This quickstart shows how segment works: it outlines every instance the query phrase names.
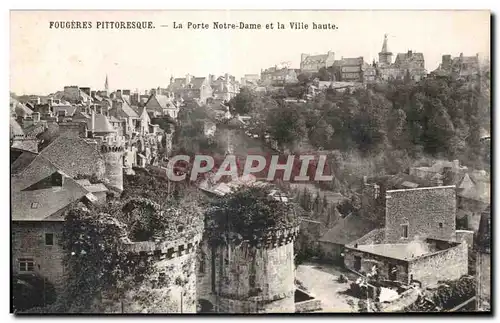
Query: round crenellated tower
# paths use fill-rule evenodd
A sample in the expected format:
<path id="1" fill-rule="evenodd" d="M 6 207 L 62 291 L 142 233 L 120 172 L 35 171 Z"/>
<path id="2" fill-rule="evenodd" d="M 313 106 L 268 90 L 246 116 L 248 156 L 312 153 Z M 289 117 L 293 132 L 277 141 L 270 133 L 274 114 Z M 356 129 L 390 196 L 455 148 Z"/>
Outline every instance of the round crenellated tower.
<path id="1" fill-rule="evenodd" d="M 298 233 L 298 227 L 293 227 L 288 229 L 268 231 L 262 236 L 254 240 L 234 241 L 215 247 L 215 283 L 214 298 L 216 311 L 226 313 L 295 313 L 294 294 L 295 290 L 294 257 L 293 243 Z M 232 233 L 228 236 L 238 236 L 238 233 Z"/>
<path id="2" fill-rule="evenodd" d="M 151 267 L 139 284 L 133 285 L 123 293 L 124 297 L 119 300 L 103 301 L 106 311 L 122 313 L 152 313 L 156 314 L 167 313 L 197 313 L 196 278 L 196 251 L 201 239 L 201 233 L 188 240 L 182 239 L 174 241 L 157 241 L 131 242 L 124 239 L 121 250 L 126 253 L 130 259 L 136 263 L 150 263 Z"/>
<path id="3" fill-rule="evenodd" d="M 206 241 L 200 249 L 203 266 L 209 274 L 201 275 L 199 269 L 198 278 L 199 285 L 198 290 L 200 301 L 211 304 L 211 311 L 223 313 L 295 313 L 294 297 L 295 291 L 294 245 L 299 229 L 299 223 L 293 204 L 285 202 L 289 199 L 277 199 L 268 188 L 251 186 L 227 195 L 214 204 L 207 214 L 206 221 Z"/>
<path id="4" fill-rule="evenodd" d="M 107 181 L 109 181 L 109 185 L 119 191 L 123 191 L 123 161 L 124 149 L 122 146 L 118 146 L 106 144 L 102 144 L 100 151 L 104 158 L 105 164 L 105 172 L 104 176 Z"/>
<path id="5" fill-rule="evenodd" d="M 106 290 L 101 302 L 104 312 L 125 313 L 197 313 L 196 264 L 198 246 L 202 238 L 204 224 L 199 214 L 193 213 L 183 204 L 182 210 L 177 207 L 162 208 L 159 204 L 143 198 L 133 198 L 122 206 L 122 211 L 127 224 L 123 226 L 117 247 L 120 260 L 120 269 L 124 270 L 124 274 L 112 288 Z"/>

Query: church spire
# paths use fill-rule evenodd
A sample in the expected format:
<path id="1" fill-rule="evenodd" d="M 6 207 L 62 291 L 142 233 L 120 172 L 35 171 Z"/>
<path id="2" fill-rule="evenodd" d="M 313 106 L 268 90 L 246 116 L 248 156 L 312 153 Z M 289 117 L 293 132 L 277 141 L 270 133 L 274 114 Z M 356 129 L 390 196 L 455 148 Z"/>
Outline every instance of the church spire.
<path id="1" fill-rule="evenodd" d="M 381 53 L 388 53 L 387 39 L 388 35 L 386 34 L 384 34 L 384 39 L 382 48 Z"/>
<path id="2" fill-rule="evenodd" d="M 108 79 L 108 75 L 106 74 L 105 82 L 104 87 L 107 94 L 109 94 L 109 88 Z"/>
<path id="3" fill-rule="evenodd" d="M 385 34 L 382 48 L 381 52 L 379 54 L 379 64 L 383 66 L 386 65 L 390 65 L 392 62 L 392 53 L 388 51 L 388 47 L 387 42 L 388 35 L 386 34 Z"/>

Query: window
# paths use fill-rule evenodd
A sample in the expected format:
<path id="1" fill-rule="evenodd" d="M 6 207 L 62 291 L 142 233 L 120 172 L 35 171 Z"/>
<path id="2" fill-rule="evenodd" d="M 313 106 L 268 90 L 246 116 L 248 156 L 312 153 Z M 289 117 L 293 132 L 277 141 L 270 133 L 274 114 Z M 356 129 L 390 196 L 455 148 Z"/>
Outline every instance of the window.
<path id="1" fill-rule="evenodd" d="M 439 228 L 443 228 L 443 223 L 441 222 L 439 222 Z"/>
<path id="2" fill-rule="evenodd" d="M 34 209 L 38 208 L 39 204 L 38 202 L 32 202 L 31 207 L 33 209 Z"/>
<path id="3" fill-rule="evenodd" d="M 54 234 L 52 233 L 46 233 L 45 236 L 45 244 L 46 246 L 50 246 L 54 245 Z"/>
<path id="4" fill-rule="evenodd" d="M 403 224 L 402 227 L 402 238 L 406 238 L 404 239 L 408 238 L 408 224 Z"/>
<path id="5" fill-rule="evenodd" d="M 19 271 L 22 272 L 29 272 L 34 271 L 34 259 L 32 258 L 20 258 L 19 260 L 18 258 L 19 264 Z"/>

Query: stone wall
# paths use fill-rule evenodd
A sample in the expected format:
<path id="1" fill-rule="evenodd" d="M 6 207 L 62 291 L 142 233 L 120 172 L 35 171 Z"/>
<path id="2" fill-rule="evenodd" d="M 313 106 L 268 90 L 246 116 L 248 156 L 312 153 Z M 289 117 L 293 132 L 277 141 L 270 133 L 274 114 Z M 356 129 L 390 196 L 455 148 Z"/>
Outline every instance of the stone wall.
<path id="1" fill-rule="evenodd" d="M 454 239 L 458 242 L 463 242 L 467 243 L 469 249 L 471 249 L 473 248 L 474 236 L 474 232 L 471 230 L 457 230 L 456 233 L 456 239 Z"/>
<path id="2" fill-rule="evenodd" d="M 328 242 L 322 242 L 319 242 L 319 248 L 320 254 L 322 259 L 326 260 L 335 261 L 339 261 L 342 259 L 342 255 L 341 255 L 344 248 L 344 245 L 337 244 Z"/>
<path id="3" fill-rule="evenodd" d="M 386 239 L 387 243 L 393 243 L 406 241 L 410 241 L 416 238 L 434 238 L 444 240 L 452 240 L 455 238 L 456 210 L 456 190 L 454 186 L 440 186 L 440 187 L 394 190 L 386 192 Z M 408 225 L 408 237 L 403 239 L 403 225 Z"/>
<path id="4" fill-rule="evenodd" d="M 226 313 L 263 313 L 270 312 L 291 313 L 295 312 L 294 301 L 295 280 L 294 269 L 294 251 L 293 242 L 298 232 L 298 228 L 275 232 L 268 240 L 244 241 L 237 245 L 231 243 L 214 247 L 211 260 L 212 286 L 216 311 Z"/>
<path id="5" fill-rule="evenodd" d="M 485 302 L 489 306 L 491 306 L 491 255 L 488 253 L 479 253 L 477 261 L 477 265 L 478 269 L 477 270 L 479 274 L 479 288 L 480 306 L 485 307 Z"/>
<path id="6" fill-rule="evenodd" d="M 440 281 L 451 280 L 455 280 L 468 273 L 468 251 L 466 242 L 459 245 L 427 255 L 421 257 L 417 259 L 410 261 L 409 268 L 409 272 L 413 279 L 421 282 L 423 287 L 434 286 Z"/>
<path id="7" fill-rule="evenodd" d="M 160 243 L 152 242 L 146 242 L 126 243 L 123 250 L 136 257 L 139 261 L 148 257 L 154 260 L 152 272 L 147 274 L 144 281 L 134 285 L 125 292 L 123 296 L 118 296 L 112 291 L 103 296 L 100 311 L 108 313 L 193 313 L 197 312 L 196 262 L 197 248 L 202 236 L 198 235 L 192 239 L 164 242 Z"/>
<path id="8" fill-rule="evenodd" d="M 63 226 L 63 222 L 12 222 L 12 271 L 14 274 L 23 273 L 19 271 L 19 258 L 34 258 L 34 273 L 48 279 L 57 289 L 61 288 L 64 282 L 64 270 L 62 262 L 64 253 L 62 247 L 58 244 L 61 238 Z M 54 234 L 53 245 L 45 245 L 45 232 Z"/>
<path id="9" fill-rule="evenodd" d="M 105 162 L 105 173 L 104 175 L 105 179 L 109 181 L 109 185 L 118 190 L 123 192 L 123 159 L 124 153 L 123 148 L 119 147 L 101 146 L 101 153 L 103 154 Z"/>

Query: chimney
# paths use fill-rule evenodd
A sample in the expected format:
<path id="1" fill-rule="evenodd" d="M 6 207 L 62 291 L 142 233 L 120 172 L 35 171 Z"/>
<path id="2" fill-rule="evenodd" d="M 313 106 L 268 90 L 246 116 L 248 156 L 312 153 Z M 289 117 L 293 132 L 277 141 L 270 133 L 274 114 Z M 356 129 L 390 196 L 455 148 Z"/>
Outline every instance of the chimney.
<path id="1" fill-rule="evenodd" d="M 225 83 L 228 84 L 229 82 L 229 74 L 227 73 L 225 73 Z"/>
<path id="2" fill-rule="evenodd" d="M 32 113 L 33 123 L 35 124 L 39 122 L 40 120 L 40 113 L 38 112 L 34 112 Z"/>
<path id="3" fill-rule="evenodd" d="M 37 105 L 40 105 L 41 103 L 41 98 L 39 97 L 37 97 Z"/>
<path id="4" fill-rule="evenodd" d="M 186 76 L 185 80 L 186 84 L 192 83 L 191 82 L 192 76 L 190 74 L 186 74 Z"/>
<path id="5" fill-rule="evenodd" d="M 121 99 L 122 98 L 121 91 L 122 90 L 116 90 L 116 94 L 115 94 L 117 99 Z"/>
<path id="6" fill-rule="evenodd" d="M 460 161 L 458 160 L 453 160 L 453 165 L 454 169 L 459 169 L 460 167 Z"/>

